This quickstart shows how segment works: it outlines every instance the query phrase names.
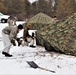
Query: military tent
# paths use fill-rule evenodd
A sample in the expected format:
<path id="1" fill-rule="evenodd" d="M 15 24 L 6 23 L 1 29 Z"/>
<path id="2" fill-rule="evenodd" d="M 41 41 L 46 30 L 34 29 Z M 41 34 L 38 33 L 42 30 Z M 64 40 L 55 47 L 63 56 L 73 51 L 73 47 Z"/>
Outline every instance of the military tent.
<path id="1" fill-rule="evenodd" d="M 67 17 L 59 22 L 60 23 L 52 24 L 51 26 L 51 24 L 42 28 L 41 30 L 37 32 L 37 38 L 39 41 L 38 42 L 42 45 L 49 51 L 53 50 L 53 48 L 57 51 L 67 54 L 73 55 L 76 56 L 76 13 L 72 14 L 71 16 Z"/>
<path id="2" fill-rule="evenodd" d="M 26 24 L 31 24 L 32 25 L 32 29 L 39 30 L 43 27 L 49 24 L 51 24 L 53 19 L 47 15 L 43 13 L 38 13 L 38 14 L 34 16 L 26 22 L 25 26 L 26 28 Z"/>

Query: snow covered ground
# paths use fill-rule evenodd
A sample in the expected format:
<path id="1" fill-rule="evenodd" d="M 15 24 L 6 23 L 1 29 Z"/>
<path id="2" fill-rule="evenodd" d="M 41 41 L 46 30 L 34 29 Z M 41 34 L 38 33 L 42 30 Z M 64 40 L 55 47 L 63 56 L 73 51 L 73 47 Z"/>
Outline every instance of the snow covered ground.
<path id="1" fill-rule="evenodd" d="M 1 53 L 1 52 L 4 47 L 3 48 L 3 43 L 1 37 L 1 31 L 4 27 L 8 25 L 7 23 L 2 24 L 1 22 L 0 25 L 0 75 L 24 75 L 22 74 L 27 75 L 76 75 L 76 57 L 62 54 L 57 53 L 53 52 L 47 52 L 44 47 L 38 46 L 36 48 L 32 48 L 27 46 L 21 47 L 23 46 L 17 47 L 19 46 L 12 46 L 10 52 L 13 56 L 14 57 L 4 57 Z M 57 72 L 55 73 L 54 73 L 40 69 L 39 68 L 35 69 L 29 66 L 26 61 L 34 61 L 38 66 L 51 70 Z M 24 22 L 22 22 L 17 22 L 17 24 L 20 24 Z"/>

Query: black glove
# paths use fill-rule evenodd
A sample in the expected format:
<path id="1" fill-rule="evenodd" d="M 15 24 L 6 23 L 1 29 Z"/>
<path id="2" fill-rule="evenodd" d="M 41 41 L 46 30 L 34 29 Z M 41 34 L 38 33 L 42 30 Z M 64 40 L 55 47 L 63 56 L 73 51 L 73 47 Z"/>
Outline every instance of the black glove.
<path id="1" fill-rule="evenodd" d="M 31 38 L 34 39 L 35 34 L 33 32 Z"/>
<path id="2" fill-rule="evenodd" d="M 28 42 L 26 38 L 25 37 L 25 41 Z"/>
<path id="3" fill-rule="evenodd" d="M 17 42 L 21 39 L 19 38 L 15 39 L 17 40 Z"/>
<path id="4" fill-rule="evenodd" d="M 32 33 L 32 37 L 36 36 L 34 35 L 36 34 Z"/>
<path id="5" fill-rule="evenodd" d="M 20 46 L 22 42 L 22 40 L 20 40 L 20 38 L 15 39 L 17 40 L 18 46 Z M 22 38 L 22 37 L 21 36 L 21 38 Z"/>
<path id="6" fill-rule="evenodd" d="M 13 40 L 12 38 L 11 42 L 15 47 L 16 45 L 14 38 Z"/>

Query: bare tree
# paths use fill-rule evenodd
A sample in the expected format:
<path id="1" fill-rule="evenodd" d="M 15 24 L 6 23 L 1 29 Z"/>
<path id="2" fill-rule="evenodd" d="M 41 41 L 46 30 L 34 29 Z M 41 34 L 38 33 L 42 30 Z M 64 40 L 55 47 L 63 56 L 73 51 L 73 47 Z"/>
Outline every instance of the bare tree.
<path id="1" fill-rule="evenodd" d="M 7 9 L 4 4 L 2 0 L 0 0 L 0 12 L 5 13 L 7 13 Z"/>
<path id="2" fill-rule="evenodd" d="M 62 18 L 73 13 L 74 11 L 75 13 L 75 0 L 55 0 L 56 3 L 55 4 L 56 10 L 55 8 L 56 15 L 57 17 Z"/>
<path id="3" fill-rule="evenodd" d="M 30 10 L 31 10 L 30 7 L 30 2 L 28 0 L 24 0 L 25 6 L 25 15 L 27 19 L 29 17 L 31 13 Z"/>

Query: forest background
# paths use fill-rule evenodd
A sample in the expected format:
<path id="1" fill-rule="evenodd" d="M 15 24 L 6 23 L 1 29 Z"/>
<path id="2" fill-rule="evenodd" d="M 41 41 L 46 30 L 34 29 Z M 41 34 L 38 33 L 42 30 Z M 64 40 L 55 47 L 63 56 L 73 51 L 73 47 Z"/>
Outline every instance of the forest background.
<path id="1" fill-rule="evenodd" d="M 57 16 L 58 19 L 62 19 L 66 17 L 67 16 L 68 16 L 73 13 L 76 12 L 76 0 L 38 0 L 32 3 L 28 1 L 30 0 L 0 0 L 0 12 L 2 12 L 4 14 L 12 15 L 16 15 L 17 16 L 19 20 L 24 20 L 28 19 L 37 14 L 40 12 L 44 12 L 42 13 L 46 14 L 51 17 Z"/>

